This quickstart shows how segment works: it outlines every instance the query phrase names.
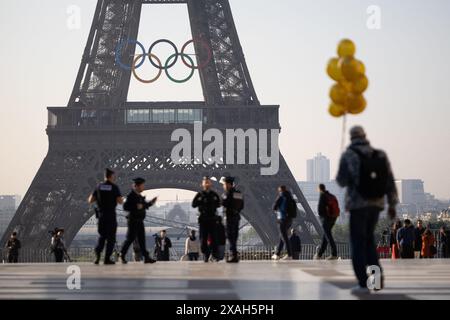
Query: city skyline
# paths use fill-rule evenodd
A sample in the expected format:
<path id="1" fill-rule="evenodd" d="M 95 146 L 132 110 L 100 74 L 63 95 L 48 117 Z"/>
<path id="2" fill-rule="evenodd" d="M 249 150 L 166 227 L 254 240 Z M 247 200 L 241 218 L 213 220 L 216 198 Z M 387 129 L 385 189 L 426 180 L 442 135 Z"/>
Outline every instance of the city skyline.
<path id="1" fill-rule="evenodd" d="M 327 60 L 334 55 L 337 42 L 344 37 L 352 38 L 358 47 L 357 55 L 366 63 L 370 86 L 367 93 L 368 109 L 363 115 L 349 119 L 348 127 L 359 122 L 367 129 L 368 137 L 375 146 L 386 150 L 390 157 L 396 179 L 408 179 L 419 178 L 425 181 L 425 189 L 443 199 L 450 199 L 450 152 L 446 147 L 450 138 L 450 130 L 446 123 L 450 110 L 450 94 L 441 76 L 449 73 L 450 67 L 446 60 L 450 53 L 450 47 L 445 30 L 450 29 L 450 23 L 445 13 L 450 11 L 449 1 L 438 0 L 428 3 L 421 1 L 409 1 L 407 5 L 400 2 L 378 1 L 382 19 L 380 31 L 367 29 L 367 9 L 372 3 L 368 1 L 346 1 L 344 6 L 325 0 L 315 2 L 287 1 L 285 7 L 268 2 L 262 11 L 254 12 L 257 0 L 231 1 L 231 5 L 246 58 L 261 102 L 268 104 L 280 104 L 280 122 L 282 129 L 280 137 L 280 148 L 297 181 L 305 179 L 305 160 L 318 149 L 329 155 L 332 163 L 330 173 L 334 178 L 340 151 L 341 120 L 332 119 L 327 113 L 328 93 L 331 82 L 324 71 Z M 26 5 L 5 2 L 0 5 L 0 34 L 11 50 L 2 50 L 0 64 L 3 71 L 0 76 L 1 92 L 5 107 L 1 110 L 0 125 L 3 137 L 0 141 L 0 148 L 9 154 L 3 157 L 0 168 L 0 193 L 24 195 L 47 151 L 48 144 L 45 129 L 47 121 L 46 105 L 65 105 L 84 47 L 96 2 L 83 0 L 77 2 L 81 15 L 80 28 L 69 29 L 67 23 L 71 1 L 58 1 L 32 2 Z M 179 43 L 185 42 L 190 36 L 186 7 L 178 5 L 143 10 L 143 19 L 139 39 L 146 44 L 162 36 L 170 38 Z M 185 99 L 202 100 L 197 74 L 190 83 L 180 87 L 163 81 L 154 86 L 143 85 L 133 81 L 130 90 L 130 100 Z M 33 62 L 27 58 L 30 47 L 52 49 L 48 51 L 35 50 Z M 46 10 L 46 20 L 35 14 L 39 10 Z M 333 25 L 340 25 L 339 31 L 334 30 Z M 150 28 L 155 24 L 166 27 Z M 279 58 L 292 55 L 292 59 Z M 45 73 L 50 68 L 54 73 Z M 23 61 L 19 65 L 12 61 Z"/>

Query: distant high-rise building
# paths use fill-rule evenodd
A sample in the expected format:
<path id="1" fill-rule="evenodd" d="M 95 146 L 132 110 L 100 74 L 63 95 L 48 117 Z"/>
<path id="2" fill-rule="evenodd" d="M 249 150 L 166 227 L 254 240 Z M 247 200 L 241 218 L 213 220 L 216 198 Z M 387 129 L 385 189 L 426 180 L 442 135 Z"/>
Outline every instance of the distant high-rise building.
<path id="1" fill-rule="evenodd" d="M 404 179 L 402 180 L 397 180 L 396 183 L 400 203 L 405 204 L 424 204 L 426 200 L 423 181 L 418 179 Z"/>
<path id="2" fill-rule="evenodd" d="M 324 156 L 320 153 L 319 153 L 312 159 L 307 160 L 307 181 L 310 182 L 322 183 L 326 183 L 330 181 L 330 163 L 329 159 Z"/>
<path id="3" fill-rule="evenodd" d="M 0 195 L 0 237 L 1 237 L 8 226 L 14 215 L 17 208 L 20 203 L 21 197 L 17 195 Z"/>

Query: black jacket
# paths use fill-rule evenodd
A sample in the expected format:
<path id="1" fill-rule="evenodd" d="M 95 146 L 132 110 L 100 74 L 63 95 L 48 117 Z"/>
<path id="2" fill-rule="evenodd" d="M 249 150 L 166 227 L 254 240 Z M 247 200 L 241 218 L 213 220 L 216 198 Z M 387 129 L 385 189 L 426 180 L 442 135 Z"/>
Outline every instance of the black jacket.
<path id="1" fill-rule="evenodd" d="M 243 208 L 243 202 L 242 193 L 233 187 L 230 191 L 227 191 L 223 193 L 221 199 L 221 203 L 224 208 L 224 212 L 228 220 L 229 219 L 236 218 L 240 218 L 240 212 Z M 238 206 L 238 200 L 240 204 L 240 205 L 239 209 Z"/>
<path id="2" fill-rule="evenodd" d="M 21 247 L 21 242 L 17 239 L 9 239 L 7 243 L 7 247 L 9 251 L 9 253 L 13 254 L 17 254 L 19 250 Z"/>
<path id="3" fill-rule="evenodd" d="M 217 217 L 216 212 L 218 207 L 219 208 L 221 204 L 220 202 L 220 198 L 216 192 L 211 190 L 209 191 L 201 191 L 197 193 L 192 202 L 192 208 L 198 208 L 200 215 L 198 220 L 202 220 L 209 219 Z"/>
<path id="4" fill-rule="evenodd" d="M 165 239 L 165 243 L 164 250 L 162 250 L 162 238 L 158 236 L 155 240 L 155 254 L 158 260 L 168 260 L 170 256 L 170 252 L 169 250 L 172 246 L 171 240 L 166 235 Z"/>
<path id="5" fill-rule="evenodd" d="M 123 209 L 128 212 L 127 218 L 131 220 L 144 220 L 146 215 L 146 210 L 154 204 L 151 202 L 147 202 L 144 197 L 133 190 L 127 195 L 126 201 L 123 206 Z M 144 206 L 140 209 L 138 209 L 136 205 L 141 204 Z"/>
<path id="6" fill-rule="evenodd" d="M 327 197 L 329 193 L 330 192 L 326 191 L 324 192 L 320 192 L 320 195 L 318 205 L 318 215 L 321 217 L 326 217 L 328 216 L 327 201 Z"/>

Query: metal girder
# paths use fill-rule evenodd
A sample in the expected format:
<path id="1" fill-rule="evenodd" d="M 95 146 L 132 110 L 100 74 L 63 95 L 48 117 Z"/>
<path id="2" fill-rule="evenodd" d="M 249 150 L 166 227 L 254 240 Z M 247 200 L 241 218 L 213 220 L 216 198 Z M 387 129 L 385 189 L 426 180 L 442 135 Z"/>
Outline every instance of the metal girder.
<path id="1" fill-rule="evenodd" d="M 278 174 L 271 176 L 261 176 L 261 165 L 213 165 L 175 164 L 171 159 L 171 148 L 170 135 L 174 128 L 187 125 L 171 123 L 148 123 L 144 125 L 126 123 L 127 108 L 141 108 L 149 111 L 153 108 L 169 108 L 174 111 L 185 108 L 199 108 L 206 126 L 223 129 L 237 127 L 242 128 L 279 129 L 278 116 L 278 106 L 260 106 L 252 84 L 232 16 L 228 0 L 146 1 L 124 0 L 99 0 L 96 9 L 81 64 L 67 108 L 49 108 L 49 124 L 47 128 L 49 139 L 49 151 L 2 239 L 5 244 L 9 233 L 15 230 L 19 232 L 24 247 L 40 249 L 49 247 L 48 231 L 56 227 L 65 227 L 68 245 L 82 226 L 92 215 L 86 201 L 88 195 L 102 178 L 103 168 L 108 167 L 118 170 L 118 182 L 124 193 L 129 186 L 131 179 L 138 175 L 146 178 L 148 189 L 175 188 L 197 191 L 202 176 L 207 175 L 219 178 L 226 175 L 234 176 L 246 199 L 243 215 L 255 229 L 265 244 L 274 245 L 278 240 L 278 230 L 272 210 L 272 205 L 278 185 L 285 185 L 292 190 L 303 210 L 295 223 L 303 229 L 301 236 L 304 243 L 313 243 L 315 234 L 322 234 L 321 228 L 281 154 Z M 199 71 L 205 102 L 164 102 L 126 103 L 131 72 L 115 65 L 115 48 L 119 42 L 137 37 L 142 3 L 182 3 L 187 2 L 193 38 L 207 42 L 212 50 L 212 59 L 206 67 Z M 123 63 L 130 65 L 135 49 L 134 43 L 123 47 Z M 204 61 L 207 53 L 198 42 L 193 42 L 198 61 Z"/>

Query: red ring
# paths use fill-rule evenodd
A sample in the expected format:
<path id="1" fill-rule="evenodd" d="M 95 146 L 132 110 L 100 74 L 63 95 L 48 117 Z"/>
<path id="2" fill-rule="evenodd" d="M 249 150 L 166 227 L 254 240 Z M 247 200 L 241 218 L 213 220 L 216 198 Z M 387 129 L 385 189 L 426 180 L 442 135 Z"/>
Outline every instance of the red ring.
<path id="1" fill-rule="evenodd" d="M 195 69 L 202 69 L 211 61 L 212 57 L 212 51 L 210 47 L 204 40 L 200 39 L 193 39 L 188 41 L 183 45 L 183 46 L 181 50 L 181 55 L 182 61 L 188 68 Z M 193 42 L 197 42 L 203 45 L 203 46 L 206 50 L 207 48 L 208 56 L 207 60 L 202 63 L 201 62 L 198 66 L 190 65 L 188 63 L 183 55 L 186 48 L 190 43 L 195 43 Z"/>

